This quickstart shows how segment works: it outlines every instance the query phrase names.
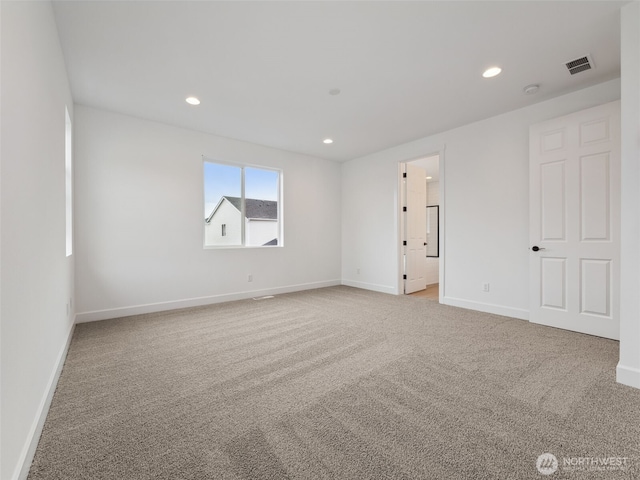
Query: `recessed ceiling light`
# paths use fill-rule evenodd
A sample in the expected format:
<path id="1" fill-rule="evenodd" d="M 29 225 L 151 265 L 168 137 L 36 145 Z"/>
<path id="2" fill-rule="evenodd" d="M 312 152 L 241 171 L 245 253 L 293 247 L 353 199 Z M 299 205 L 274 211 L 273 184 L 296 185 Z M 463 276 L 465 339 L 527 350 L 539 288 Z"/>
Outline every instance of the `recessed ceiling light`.
<path id="1" fill-rule="evenodd" d="M 198 105 L 200 104 L 200 100 L 198 98 L 190 96 L 192 97 L 186 97 L 186 102 L 192 105 Z"/>
<path id="2" fill-rule="evenodd" d="M 432 176 L 427 176 L 426 179 L 429 180 L 433 178 Z"/>
<path id="3" fill-rule="evenodd" d="M 323 140 L 323 143 L 328 144 L 332 144 L 333 142 L 333 140 L 329 138 L 327 138 Z"/>
<path id="4" fill-rule="evenodd" d="M 496 76 L 501 73 L 502 69 L 499 67 L 491 67 L 484 71 L 485 72 L 481 75 L 485 78 L 491 78 Z"/>

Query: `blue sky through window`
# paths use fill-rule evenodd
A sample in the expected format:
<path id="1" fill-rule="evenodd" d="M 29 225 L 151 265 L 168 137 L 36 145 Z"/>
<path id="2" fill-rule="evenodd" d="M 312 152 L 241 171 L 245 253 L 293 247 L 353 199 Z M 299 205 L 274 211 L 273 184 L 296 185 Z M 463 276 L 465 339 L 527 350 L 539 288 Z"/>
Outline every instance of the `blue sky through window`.
<path id="1" fill-rule="evenodd" d="M 276 171 L 252 168 L 245 168 L 245 197 L 248 198 L 277 201 L 278 193 L 278 179 L 279 175 Z"/>
<path id="2" fill-rule="evenodd" d="M 204 175 L 205 217 L 209 216 L 222 196 L 241 197 L 241 168 L 239 167 L 208 162 L 204 162 Z M 245 167 L 245 198 L 251 198 L 278 201 L 278 190 L 279 172 L 271 170 Z"/>

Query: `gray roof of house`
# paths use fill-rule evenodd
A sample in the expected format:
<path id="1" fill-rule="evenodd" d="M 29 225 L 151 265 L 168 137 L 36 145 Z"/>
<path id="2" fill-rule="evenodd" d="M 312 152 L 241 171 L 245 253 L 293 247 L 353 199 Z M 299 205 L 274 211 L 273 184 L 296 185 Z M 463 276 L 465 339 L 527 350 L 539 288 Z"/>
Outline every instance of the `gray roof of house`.
<path id="1" fill-rule="evenodd" d="M 277 219 L 278 209 L 277 201 L 246 198 L 245 201 L 245 216 L 249 219 Z M 241 198 L 237 197 L 225 196 L 223 197 L 227 200 L 236 208 L 240 211 L 241 209 Z M 214 211 L 207 220 L 209 222 L 216 210 Z"/>

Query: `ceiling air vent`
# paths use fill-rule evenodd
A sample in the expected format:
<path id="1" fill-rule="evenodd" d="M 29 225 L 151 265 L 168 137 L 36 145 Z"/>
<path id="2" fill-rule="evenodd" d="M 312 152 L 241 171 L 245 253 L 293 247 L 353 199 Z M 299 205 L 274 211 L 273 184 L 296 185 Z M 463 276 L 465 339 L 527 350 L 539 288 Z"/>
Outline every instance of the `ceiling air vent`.
<path id="1" fill-rule="evenodd" d="M 565 64 L 570 74 L 574 75 L 581 72 L 595 68 L 595 67 L 591 58 L 589 54 L 580 58 L 570 61 Z"/>

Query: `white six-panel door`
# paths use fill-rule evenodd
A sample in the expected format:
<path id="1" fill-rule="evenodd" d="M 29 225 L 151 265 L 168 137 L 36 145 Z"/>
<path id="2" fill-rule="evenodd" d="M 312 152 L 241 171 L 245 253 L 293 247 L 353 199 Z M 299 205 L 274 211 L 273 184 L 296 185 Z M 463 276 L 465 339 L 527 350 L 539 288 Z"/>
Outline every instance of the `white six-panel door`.
<path id="1" fill-rule="evenodd" d="M 532 126 L 530 132 L 530 321 L 537 323 L 613 339 L 619 339 L 620 202 L 620 101 L 596 107 Z"/>
<path id="2" fill-rule="evenodd" d="M 406 163 L 406 204 L 407 210 L 405 218 L 406 238 L 407 244 L 405 248 L 405 294 L 411 293 L 426 289 L 426 271 L 427 267 L 426 256 L 426 172 L 423 168 Z"/>

